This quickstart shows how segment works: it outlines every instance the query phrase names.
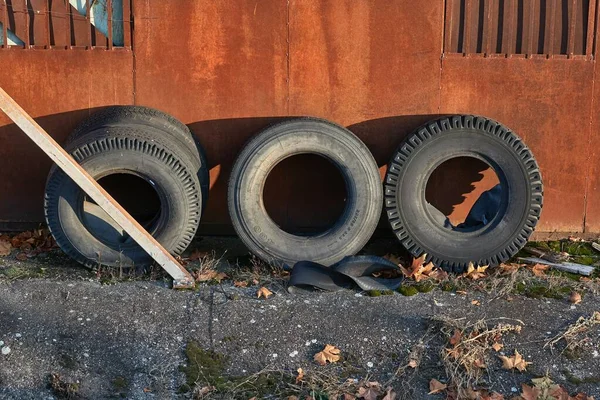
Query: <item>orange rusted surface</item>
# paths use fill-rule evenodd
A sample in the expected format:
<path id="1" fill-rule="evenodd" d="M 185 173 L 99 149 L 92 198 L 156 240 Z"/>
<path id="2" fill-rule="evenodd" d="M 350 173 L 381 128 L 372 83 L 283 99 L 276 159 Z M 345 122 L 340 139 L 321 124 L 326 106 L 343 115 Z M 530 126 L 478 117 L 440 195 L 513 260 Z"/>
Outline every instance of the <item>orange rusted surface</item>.
<path id="1" fill-rule="evenodd" d="M 20 104 L 46 130 L 61 143 L 81 120 L 100 107 L 112 104 L 127 104 L 132 102 L 132 54 L 126 51 L 109 53 L 105 51 L 94 52 L 61 50 L 52 51 L 0 50 L 0 86 Z M 0 115 L 0 223 L 13 222 L 37 223 L 43 221 L 43 195 L 46 177 L 52 163 L 39 148 L 2 113 Z"/>
<path id="2" fill-rule="evenodd" d="M 560 10 L 549 12 L 550 2 L 533 1 L 531 8 L 510 8 L 522 3 L 505 1 L 502 20 L 495 16 L 499 2 L 470 1 L 471 8 L 462 12 L 456 1 L 322 0 L 261 1 L 251 0 L 167 2 L 158 0 L 133 0 L 133 51 L 0 49 L 0 84 L 59 140 L 93 109 L 111 104 L 137 104 L 160 108 L 185 122 L 205 146 L 211 170 L 211 197 L 203 219 L 203 232 L 220 232 L 230 224 L 227 212 L 226 193 L 229 170 L 245 141 L 266 126 L 288 116 L 308 115 L 325 118 L 346 126 L 368 144 L 383 174 L 394 148 L 418 125 L 444 114 L 473 113 L 495 118 L 517 132 L 533 150 L 542 170 L 545 186 L 545 204 L 538 231 L 600 233 L 600 200 L 595 195 L 600 185 L 600 163 L 596 158 L 600 142 L 600 88 L 593 84 L 598 62 L 591 57 L 598 32 L 595 20 L 586 17 L 598 13 L 597 0 L 578 1 L 575 13 L 560 0 L 555 1 Z M 331 166 L 306 158 L 289 161 L 276 170 L 265 191 L 265 205 L 281 225 L 319 228 L 337 214 L 344 193 Z M 0 221 L 41 222 L 43 186 L 50 162 L 0 115 Z M 491 171 L 464 165 L 454 166 L 462 178 L 436 178 L 428 196 L 455 221 L 462 219 L 477 196 L 495 183 Z M 65 36 L 57 33 L 54 42 L 59 48 Z M 38 21 L 33 30 L 45 33 Z M 55 20 L 56 30 L 61 31 L 60 19 Z M 72 28 L 81 31 L 79 21 Z"/>

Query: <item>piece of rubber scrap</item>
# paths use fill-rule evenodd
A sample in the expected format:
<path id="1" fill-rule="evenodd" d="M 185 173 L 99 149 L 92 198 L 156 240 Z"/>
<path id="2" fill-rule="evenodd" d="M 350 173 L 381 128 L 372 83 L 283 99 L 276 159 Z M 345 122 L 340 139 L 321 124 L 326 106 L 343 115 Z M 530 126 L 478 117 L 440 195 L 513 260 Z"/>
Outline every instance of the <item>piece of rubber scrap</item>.
<path id="1" fill-rule="evenodd" d="M 364 291 L 375 290 L 396 290 L 400 285 L 403 278 L 389 279 L 375 277 L 373 274 L 384 271 L 399 271 L 399 267 L 389 260 L 375 256 L 350 256 L 329 267 L 310 261 L 301 261 L 296 263 L 293 268 L 288 285 L 288 292 L 293 293 L 310 290 L 338 291 L 344 289 L 351 289 L 357 286 Z"/>

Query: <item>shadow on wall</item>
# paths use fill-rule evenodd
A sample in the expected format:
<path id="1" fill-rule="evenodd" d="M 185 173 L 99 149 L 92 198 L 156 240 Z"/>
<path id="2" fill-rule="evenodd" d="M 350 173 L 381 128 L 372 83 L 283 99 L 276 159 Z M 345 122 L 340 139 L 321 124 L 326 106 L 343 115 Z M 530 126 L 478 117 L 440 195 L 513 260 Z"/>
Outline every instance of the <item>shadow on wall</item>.
<path id="1" fill-rule="evenodd" d="M 273 170 L 264 190 L 266 207 L 273 220 L 286 230 L 315 231 L 322 230 L 331 225 L 344 208 L 345 194 L 343 182 L 336 168 L 326 160 L 312 155 L 293 156 L 284 161 Z M 4 221 L 39 222 L 43 220 L 42 208 L 45 180 L 51 165 L 50 160 L 13 124 L 0 127 L 0 224 Z M 204 233 L 232 233 L 227 209 L 227 188 L 230 171 L 237 156 L 247 141 L 253 136 L 272 124 L 283 121 L 292 117 L 259 117 L 199 121 L 187 125 L 201 142 L 206 151 L 211 172 L 211 186 L 210 199 L 202 221 Z M 453 221 L 464 219 L 472 204 L 489 185 L 479 182 L 486 179 L 485 164 L 459 162 L 451 170 L 435 171 L 427 191 L 427 199 Z M 383 177 L 387 165 L 395 150 L 407 135 L 423 124 L 440 116 L 436 115 L 417 115 L 372 119 L 348 126 L 371 150 Z M 36 118 L 37 122 L 50 133 L 59 143 L 63 143 L 68 135 L 80 121 L 97 110 L 86 109 Z"/>

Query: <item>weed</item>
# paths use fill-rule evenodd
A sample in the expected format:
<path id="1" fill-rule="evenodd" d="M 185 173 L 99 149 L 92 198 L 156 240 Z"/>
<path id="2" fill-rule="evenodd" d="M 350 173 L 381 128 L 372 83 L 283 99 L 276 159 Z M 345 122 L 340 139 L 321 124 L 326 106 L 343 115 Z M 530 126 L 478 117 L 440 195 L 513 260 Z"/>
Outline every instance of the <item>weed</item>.
<path id="1" fill-rule="evenodd" d="M 53 393 L 58 399 L 63 400 L 73 400 L 80 399 L 79 390 L 79 383 L 71 383 L 65 382 L 58 374 L 54 373 L 49 376 L 49 386 Z"/>

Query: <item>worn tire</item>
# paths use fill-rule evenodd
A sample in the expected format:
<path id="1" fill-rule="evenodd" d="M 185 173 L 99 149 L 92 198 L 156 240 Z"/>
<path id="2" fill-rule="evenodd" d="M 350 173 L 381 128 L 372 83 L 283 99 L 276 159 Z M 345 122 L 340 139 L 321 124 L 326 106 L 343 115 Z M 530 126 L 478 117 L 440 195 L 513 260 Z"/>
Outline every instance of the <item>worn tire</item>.
<path id="1" fill-rule="evenodd" d="M 202 207 L 205 208 L 208 200 L 209 188 L 209 171 L 206 154 L 200 142 L 187 126 L 172 116 L 159 110 L 147 107 L 125 105 L 127 106 L 110 106 L 94 113 L 79 124 L 66 140 L 66 144 L 77 141 L 88 134 L 103 127 L 118 126 L 138 126 L 138 128 L 151 127 L 163 132 L 176 143 L 181 151 L 178 156 L 188 158 L 197 174 L 202 190 Z"/>
<path id="2" fill-rule="evenodd" d="M 197 177 L 179 157 L 172 142 L 158 131 L 128 126 L 113 126 L 101 128 L 71 142 L 66 149 L 82 167 L 96 179 L 117 173 L 131 174 L 144 179 L 154 187 L 160 201 L 160 212 L 147 229 L 167 250 L 176 255 L 184 251 L 195 235 L 201 216 L 201 202 L 200 187 Z M 85 266 L 92 267 L 99 265 L 122 267 L 144 266 L 152 263 L 151 257 L 133 241 L 120 234 L 121 230 L 98 206 L 85 200 L 85 193 L 61 170 L 53 166 L 47 181 L 45 196 L 45 213 L 47 224 L 56 241 L 64 252 Z"/>
<path id="3" fill-rule="evenodd" d="M 385 179 L 385 207 L 388 220 L 396 236 L 407 250 L 415 257 L 427 252 L 427 260 L 444 269 L 461 273 L 471 262 L 481 265 L 496 265 L 507 260 L 518 252 L 526 243 L 540 217 L 543 200 L 543 186 L 539 167 L 530 150 L 517 135 L 500 123 L 481 117 L 465 115 L 443 118 L 426 124 L 410 135 L 396 151 L 390 163 Z M 425 199 L 425 189 L 430 175 L 443 161 L 460 156 L 467 156 L 480 159 L 492 167 L 499 178 L 502 189 L 500 204 L 497 214 L 486 226 L 469 231 L 461 232 L 443 227 L 432 215 Z"/>
<path id="4" fill-rule="evenodd" d="M 353 134 L 344 128 L 326 121 L 308 118 L 299 118 L 269 127 L 248 142 L 235 162 L 230 178 L 228 194 L 229 210 L 233 225 L 240 238 L 253 253 L 270 263 L 293 265 L 296 261 L 307 260 L 329 265 L 359 251 L 370 238 L 379 220 L 382 204 L 382 188 L 377 165 L 367 147 Z M 286 157 L 306 153 L 319 155 L 326 158 L 338 168 L 346 183 L 347 196 L 346 207 L 338 221 L 324 233 L 311 236 L 295 236 L 279 228 L 268 215 L 263 204 L 262 191 L 270 171 Z"/>

